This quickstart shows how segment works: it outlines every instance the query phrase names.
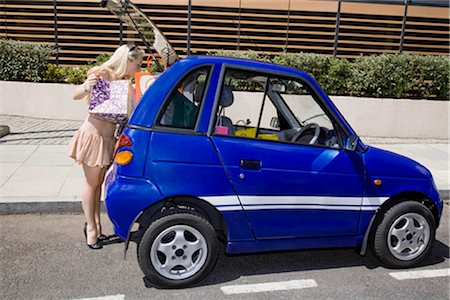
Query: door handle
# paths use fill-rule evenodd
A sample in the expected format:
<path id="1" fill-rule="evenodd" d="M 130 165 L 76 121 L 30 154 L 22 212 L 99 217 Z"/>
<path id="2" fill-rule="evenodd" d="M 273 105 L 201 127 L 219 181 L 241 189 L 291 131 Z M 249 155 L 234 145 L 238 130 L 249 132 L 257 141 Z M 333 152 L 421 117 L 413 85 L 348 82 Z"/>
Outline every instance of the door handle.
<path id="1" fill-rule="evenodd" d="M 240 160 L 240 166 L 242 169 L 255 170 L 260 170 L 261 168 L 261 161 L 259 160 L 242 160 L 244 159 Z"/>

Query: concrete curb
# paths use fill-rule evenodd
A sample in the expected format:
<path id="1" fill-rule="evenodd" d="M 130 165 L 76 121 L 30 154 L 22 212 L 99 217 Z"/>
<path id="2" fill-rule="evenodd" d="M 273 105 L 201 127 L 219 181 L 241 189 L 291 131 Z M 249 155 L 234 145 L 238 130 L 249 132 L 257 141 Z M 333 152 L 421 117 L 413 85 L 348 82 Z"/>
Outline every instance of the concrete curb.
<path id="1" fill-rule="evenodd" d="M 65 213 L 83 213 L 81 201 L 78 197 L 68 198 L 55 198 L 35 197 L 26 198 L 12 197 L 8 198 L 0 197 L 0 215 L 25 214 L 42 214 Z M 446 204 L 450 204 L 449 190 L 440 190 L 439 193 Z M 106 209 L 103 200 L 101 206 L 101 211 L 106 213 Z"/>
<path id="2" fill-rule="evenodd" d="M 65 213 L 83 213 L 81 201 L 79 197 L 66 198 L 62 197 L 58 198 L 36 197 L 22 198 L 24 197 L 0 197 L 0 215 L 23 214 L 42 214 Z M 102 213 L 106 211 L 104 203 L 102 201 L 101 208 Z"/>

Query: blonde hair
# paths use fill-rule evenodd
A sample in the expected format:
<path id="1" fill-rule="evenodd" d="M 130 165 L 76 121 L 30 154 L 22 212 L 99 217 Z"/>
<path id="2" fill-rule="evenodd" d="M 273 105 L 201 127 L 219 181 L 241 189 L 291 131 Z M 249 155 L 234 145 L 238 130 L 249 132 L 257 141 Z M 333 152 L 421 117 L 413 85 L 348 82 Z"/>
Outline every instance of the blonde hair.
<path id="1" fill-rule="evenodd" d="M 93 73 L 101 69 L 105 69 L 115 78 L 111 78 L 117 80 L 125 77 L 127 68 L 128 61 L 133 61 L 137 59 L 142 58 L 144 54 L 138 47 L 132 44 L 128 45 L 124 44 L 117 48 L 113 54 L 110 59 L 105 62 L 99 67 L 95 67 L 88 71 L 88 75 Z"/>
<path id="2" fill-rule="evenodd" d="M 110 59 L 105 62 L 100 66 L 96 66 L 92 68 L 87 72 L 87 76 L 90 76 L 92 74 L 99 73 L 103 75 L 107 75 L 107 80 L 119 80 L 124 78 L 126 74 L 127 67 L 128 61 L 133 61 L 136 59 L 142 58 L 144 56 L 144 52 L 135 45 L 131 44 L 129 45 L 122 45 L 116 49 Z M 89 103 L 90 95 L 87 93 L 86 98 L 87 103 Z"/>

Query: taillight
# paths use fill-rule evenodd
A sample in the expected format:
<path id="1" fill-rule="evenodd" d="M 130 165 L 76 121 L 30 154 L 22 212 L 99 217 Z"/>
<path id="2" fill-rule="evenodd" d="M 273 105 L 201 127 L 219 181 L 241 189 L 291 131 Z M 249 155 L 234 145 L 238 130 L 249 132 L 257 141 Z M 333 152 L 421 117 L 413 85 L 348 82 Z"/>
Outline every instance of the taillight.
<path id="1" fill-rule="evenodd" d="M 122 147 L 127 146 L 132 146 L 132 142 L 130 138 L 126 135 L 123 132 L 119 137 L 118 141 L 116 143 L 114 151 L 114 156 L 116 155 L 118 150 Z"/>

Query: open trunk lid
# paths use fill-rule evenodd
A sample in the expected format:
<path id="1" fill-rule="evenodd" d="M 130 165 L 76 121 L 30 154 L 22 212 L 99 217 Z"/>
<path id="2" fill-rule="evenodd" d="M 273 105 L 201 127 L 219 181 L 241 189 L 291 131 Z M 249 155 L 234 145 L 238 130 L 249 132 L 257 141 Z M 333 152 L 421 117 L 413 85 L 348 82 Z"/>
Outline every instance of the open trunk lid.
<path id="1" fill-rule="evenodd" d="M 151 47 L 162 57 L 168 66 L 169 66 L 176 62 L 179 58 L 175 51 L 167 39 L 152 21 L 137 7 L 128 0 L 102 0 L 100 4 L 128 25 L 136 30 L 140 36 L 148 51 L 152 54 Z"/>

